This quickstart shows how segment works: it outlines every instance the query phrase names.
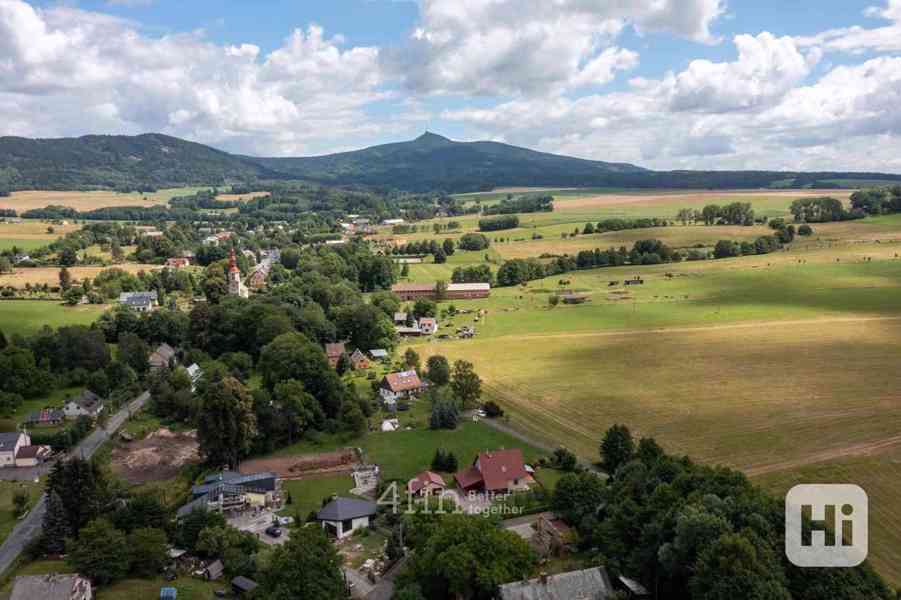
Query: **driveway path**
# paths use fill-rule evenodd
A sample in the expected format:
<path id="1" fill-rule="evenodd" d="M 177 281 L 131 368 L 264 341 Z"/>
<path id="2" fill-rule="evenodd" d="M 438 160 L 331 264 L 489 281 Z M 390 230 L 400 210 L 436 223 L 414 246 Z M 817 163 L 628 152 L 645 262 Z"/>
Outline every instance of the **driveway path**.
<path id="1" fill-rule="evenodd" d="M 20 521 L 0 547 L 0 574 L 5 573 L 12 565 L 26 546 L 39 535 L 42 525 L 43 517 L 46 510 L 46 496 L 44 493 L 39 499 L 35 505 L 25 518 Z M 109 419 L 105 428 L 98 428 L 72 450 L 71 455 L 77 455 L 88 459 L 92 457 L 99 447 L 115 433 L 131 415 L 142 409 L 149 397 L 149 392 L 145 391 Z"/>

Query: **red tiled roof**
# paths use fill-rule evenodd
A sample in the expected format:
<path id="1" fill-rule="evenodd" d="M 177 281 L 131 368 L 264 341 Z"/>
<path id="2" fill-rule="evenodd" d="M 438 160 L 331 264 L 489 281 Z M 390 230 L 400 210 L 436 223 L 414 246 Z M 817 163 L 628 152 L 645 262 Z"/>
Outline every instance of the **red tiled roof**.
<path id="1" fill-rule="evenodd" d="M 401 372 L 389 374 L 385 376 L 385 381 L 389 389 L 395 393 L 413 390 L 421 388 L 422 384 L 415 370 Z"/>
<path id="2" fill-rule="evenodd" d="M 429 471 L 425 471 L 420 473 L 408 482 L 408 488 L 411 492 L 415 493 L 422 489 L 427 485 L 430 484 L 443 488 L 447 487 L 442 477 L 436 473 Z"/>
<path id="3" fill-rule="evenodd" d="M 525 469 L 522 451 L 516 447 L 512 449 L 500 450 L 480 453 L 477 464 L 484 481 L 484 486 L 487 491 L 503 490 L 508 488 L 508 482 L 526 477 L 528 474 Z"/>
<path id="4" fill-rule="evenodd" d="M 345 346 L 343 342 L 337 343 L 330 343 L 326 344 L 325 349 L 326 353 L 329 358 L 338 358 L 345 353 Z"/>
<path id="5" fill-rule="evenodd" d="M 466 489 L 478 484 L 482 483 L 483 480 L 481 472 L 474 466 L 470 466 L 470 467 L 455 474 L 454 477 L 460 487 Z"/>
<path id="6" fill-rule="evenodd" d="M 18 449 L 16 456 L 17 459 L 23 459 L 34 458 L 38 457 L 41 452 L 45 447 L 36 445 L 32 445 L 30 446 L 23 446 Z"/>

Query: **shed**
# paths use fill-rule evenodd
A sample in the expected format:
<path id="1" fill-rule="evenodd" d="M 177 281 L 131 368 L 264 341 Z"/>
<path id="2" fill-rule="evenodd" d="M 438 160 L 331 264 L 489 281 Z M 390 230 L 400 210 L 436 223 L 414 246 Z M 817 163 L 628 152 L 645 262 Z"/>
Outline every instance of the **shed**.
<path id="1" fill-rule="evenodd" d="M 244 594 L 252 593 L 258 586 L 256 582 L 244 576 L 238 576 L 232 579 L 231 583 L 233 591 L 235 594 L 240 596 Z"/>
<path id="2" fill-rule="evenodd" d="M 203 571 L 205 579 L 209 581 L 213 581 L 217 580 L 222 577 L 224 570 L 224 566 L 221 560 L 216 560 L 205 567 Z"/>

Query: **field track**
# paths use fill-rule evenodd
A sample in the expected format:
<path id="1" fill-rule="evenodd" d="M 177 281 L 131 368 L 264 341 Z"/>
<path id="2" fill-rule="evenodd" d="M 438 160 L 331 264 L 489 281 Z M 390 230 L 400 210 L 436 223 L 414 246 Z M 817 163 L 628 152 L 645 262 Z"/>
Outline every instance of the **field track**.
<path id="1" fill-rule="evenodd" d="M 887 438 L 838 448 L 829 449 L 792 460 L 752 466 L 743 469 L 746 475 L 752 477 L 780 471 L 796 469 L 803 466 L 851 457 L 864 457 L 874 456 L 891 451 L 901 445 L 901 434 Z"/>
<path id="2" fill-rule="evenodd" d="M 834 317 L 811 319 L 756 321 L 716 325 L 689 327 L 673 327 L 592 332 L 580 332 L 545 334 L 532 334 L 501 336 L 495 339 L 530 341 L 528 340 L 608 337 L 614 337 L 638 335 L 645 336 L 650 334 L 691 333 L 739 329 L 754 329 L 770 326 L 786 326 L 820 324 L 862 323 L 884 321 L 901 321 L 901 316 L 862 316 L 858 317 Z"/>

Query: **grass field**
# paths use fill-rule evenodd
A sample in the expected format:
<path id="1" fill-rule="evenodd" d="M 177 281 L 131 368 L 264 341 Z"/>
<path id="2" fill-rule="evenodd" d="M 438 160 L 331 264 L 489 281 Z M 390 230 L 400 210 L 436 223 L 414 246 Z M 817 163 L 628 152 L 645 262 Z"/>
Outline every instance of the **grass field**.
<path id="1" fill-rule="evenodd" d="M 0 198 L 0 208 L 13 209 L 20 213 L 28 210 L 46 207 L 52 205 L 64 206 L 81 211 L 85 211 L 108 207 L 125 207 L 150 206 L 168 203 L 172 197 L 191 195 L 207 187 L 186 187 L 160 190 L 153 193 L 119 193 L 111 191 L 90 191 L 86 192 L 70 191 L 23 191 L 13 192 L 10 197 Z"/>
<path id="2" fill-rule="evenodd" d="M 23 482 L 4 482 L 0 489 L 0 543 L 2 543 L 10 533 L 14 527 L 17 521 L 13 511 L 13 496 L 18 491 L 25 491 L 29 497 L 28 507 L 32 507 L 41 494 L 41 484 L 36 484 L 30 481 Z"/>
<path id="3" fill-rule="evenodd" d="M 95 321 L 107 307 L 101 306 L 90 306 L 68 307 L 56 302 L 44 301 L 10 300 L 0 302 L 0 329 L 8 336 L 15 334 L 28 335 L 38 330 L 45 325 L 52 327 L 77 324 L 88 325 Z"/>
<path id="4" fill-rule="evenodd" d="M 65 234 L 78 230 L 81 226 L 76 224 L 58 225 L 43 221 L 36 221 L 28 220 L 21 223 L 0 223 L 0 251 L 15 247 L 25 251 L 30 251 L 44 246 Z M 48 227 L 52 228 L 52 233 L 48 231 Z"/>
<path id="5" fill-rule="evenodd" d="M 893 584 L 901 583 L 901 526 L 892 509 L 901 502 L 901 369 L 901 215 L 887 215 L 859 221 L 813 225 L 816 234 L 770 255 L 645 267 L 626 267 L 569 273 L 515 288 L 494 288 L 490 300 L 453 302 L 457 308 L 480 310 L 444 321 L 441 333 L 450 333 L 463 324 L 477 327 L 475 340 L 418 340 L 409 342 L 425 357 L 434 353 L 472 361 L 485 381 L 486 397 L 496 399 L 507 409 L 512 424 L 534 439 L 551 444 L 563 442 L 586 458 L 596 460 L 598 440 L 613 423 L 627 423 L 638 436 L 653 436 L 666 448 L 706 463 L 733 465 L 778 496 L 797 482 L 856 482 L 869 491 L 876 531 L 870 548 L 873 565 Z M 682 207 L 700 208 L 709 202 L 750 201 L 762 215 L 785 215 L 792 199 L 804 195 L 848 197 L 850 191 L 728 193 L 724 194 L 586 194 L 575 191 L 555 192 L 557 211 L 540 215 L 524 215 L 521 229 L 487 235 L 521 240 L 492 244 L 495 267 L 506 258 L 574 254 L 580 250 L 632 244 L 636 239 L 657 238 L 674 247 L 711 246 L 719 239 L 750 239 L 770 232 L 765 228 L 683 226 L 562 238 L 580 223 L 607 217 L 672 216 Z M 456 265 L 482 263 L 484 253 L 457 253 L 445 265 L 411 265 L 410 281 L 446 280 Z M 548 297 L 566 288 L 589 295 L 588 304 L 550 308 Z M 637 273 L 645 279 L 643 286 L 624 287 L 618 283 Z M 474 229 L 476 218 L 463 218 L 463 231 Z M 544 238 L 531 240 L 533 230 Z"/>

